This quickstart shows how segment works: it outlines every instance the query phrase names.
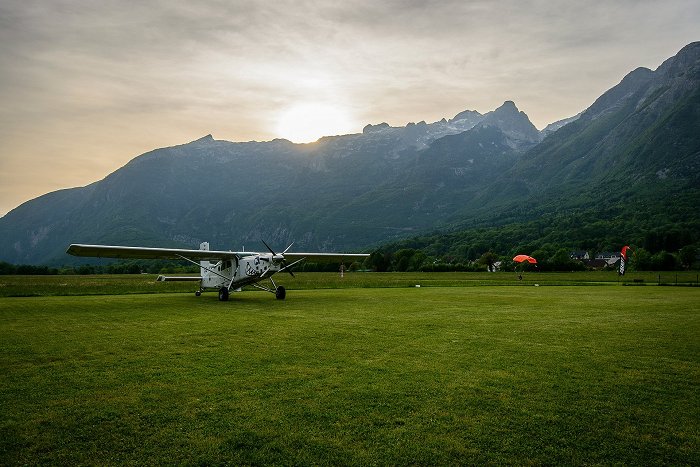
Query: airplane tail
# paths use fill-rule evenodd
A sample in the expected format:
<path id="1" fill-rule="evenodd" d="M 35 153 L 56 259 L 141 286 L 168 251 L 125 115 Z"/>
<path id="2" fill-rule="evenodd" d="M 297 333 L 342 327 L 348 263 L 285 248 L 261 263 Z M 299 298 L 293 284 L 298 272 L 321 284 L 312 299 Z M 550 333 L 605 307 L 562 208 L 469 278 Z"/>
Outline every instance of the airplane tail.
<path id="1" fill-rule="evenodd" d="M 211 274 L 208 269 L 211 265 L 210 261 L 204 260 L 200 262 L 200 276 L 203 285 Z M 208 251 L 209 249 L 209 242 L 202 242 L 199 249 L 201 250 Z"/>

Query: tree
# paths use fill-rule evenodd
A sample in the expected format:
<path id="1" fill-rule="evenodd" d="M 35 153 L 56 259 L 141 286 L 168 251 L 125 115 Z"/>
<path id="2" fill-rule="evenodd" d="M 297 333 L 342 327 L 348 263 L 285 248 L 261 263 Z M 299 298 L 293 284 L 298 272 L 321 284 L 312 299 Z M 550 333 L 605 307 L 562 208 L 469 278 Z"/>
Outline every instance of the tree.
<path id="1" fill-rule="evenodd" d="M 479 264 L 486 265 L 489 271 L 495 271 L 495 264 L 499 258 L 495 253 L 489 251 L 481 255 L 478 261 Z"/>
<path id="2" fill-rule="evenodd" d="M 645 248 L 639 248 L 634 251 L 631 261 L 631 267 L 635 270 L 639 271 L 652 270 L 652 262 L 651 255 Z"/>
<path id="3" fill-rule="evenodd" d="M 678 257 L 681 265 L 686 269 L 690 269 L 695 261 L 697 254 L 697 249 L 691 245 L 687 245 L 680 249 Z"/>
<path id="4" fill-rule="evenodd" d="M 0 275 L 9 275 L 16 274 L 16 267 L 13 265 L 9 263 L 4 262 L 0 262 Z"/>
<path id="5" fill-rule="evenodd" d="M 579 270 L 583 269 L 583 264 L 577 261 L 573 261 L 570 256 L 570 250 L 562 248 L 558 250 L 556 254 L 549 260 L 551 266 L 553 270 L 558 271 L 568 271 Z"/>
<path id="6" fill-rule="evenodd" d="M 411 248 L 407 248 L 396 251 L 393 256 L 393 269 L 397 271 L 404 272 L 410 269 L 412 257 L 416 254 L 417 250 Z"/>
<path id="7" fill-rule="evenodd" d="M 388 270 L 391 264 L 392 255 L 388 252 L 384 252 L 380 250 L 375 250 L 377 251 L 372 252 L 369 257 L 365 260 L 365 264 L 367 268 L 372 270 L 376 272 L 384 272 Z"/>
<path id="8" fill-rule="evenodd" d="M 651 260 L 652 260 L 653 269 L 663 271 L 670 271 L 676 269 L 676 258 L 667 251 L 663 250 L 652 256 Z"/>

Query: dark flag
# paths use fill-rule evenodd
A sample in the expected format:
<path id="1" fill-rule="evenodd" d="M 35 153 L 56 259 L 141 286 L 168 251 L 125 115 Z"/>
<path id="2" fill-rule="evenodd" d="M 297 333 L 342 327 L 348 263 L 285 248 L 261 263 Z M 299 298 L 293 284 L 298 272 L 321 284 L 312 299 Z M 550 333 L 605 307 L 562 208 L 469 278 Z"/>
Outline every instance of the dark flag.
<path id="1" fill-rule="evenodd" d="M 627 251 L 629 250 L 629 246 L 624 246 L 621 251 L 621 257 L 619 269 L 619 275 L 623 275 L 625 274 L 625 270 L 627 259 Z"/>

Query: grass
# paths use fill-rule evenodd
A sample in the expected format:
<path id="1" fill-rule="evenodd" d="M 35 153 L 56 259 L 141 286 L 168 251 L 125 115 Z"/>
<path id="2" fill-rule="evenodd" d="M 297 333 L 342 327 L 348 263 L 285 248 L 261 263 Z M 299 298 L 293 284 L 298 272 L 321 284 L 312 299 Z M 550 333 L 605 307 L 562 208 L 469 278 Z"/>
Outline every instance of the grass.
<path id="1" fill-rule="evenodd" d="M 41 276 L 30 275 L 26 276 L 0 276 L 0 297 L 17 297 L 66 296 L 132 294 L 182 292 L 193 291 L 197 289 L 198 285 L 192 282 L 156 282 L 157 275 L 105 275 L 63 275 Z"/>
<path id="2" fill-rule="evenodd" d="M 0 402 L 0 464 L 334 464 L 351 465 L 384 464 L 700 464 L 700 338 L 700 289 L 684 287 L 531 287 L 502 285 L 474 287 L 396 287 L 390 288 L 359 288 L 291 291 L 283 303 L 264 293 L 233 294 L 230 303 L 219 303 L 215 295 L 167 294 L 83 296 L 10 297 L 0 299 Z"/>

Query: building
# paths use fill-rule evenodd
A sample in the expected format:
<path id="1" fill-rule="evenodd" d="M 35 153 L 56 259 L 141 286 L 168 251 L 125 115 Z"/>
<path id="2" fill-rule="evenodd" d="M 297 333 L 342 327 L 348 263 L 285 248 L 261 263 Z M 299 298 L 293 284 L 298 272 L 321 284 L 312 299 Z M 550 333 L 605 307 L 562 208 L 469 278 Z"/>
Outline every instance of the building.
<path id="1" fill-rule="evenodd" d="M 574 251 L 570 252 L 570 258 L 573 260 L 589 260 L 590 256 L 588 252 L 586 251 Z"/>

